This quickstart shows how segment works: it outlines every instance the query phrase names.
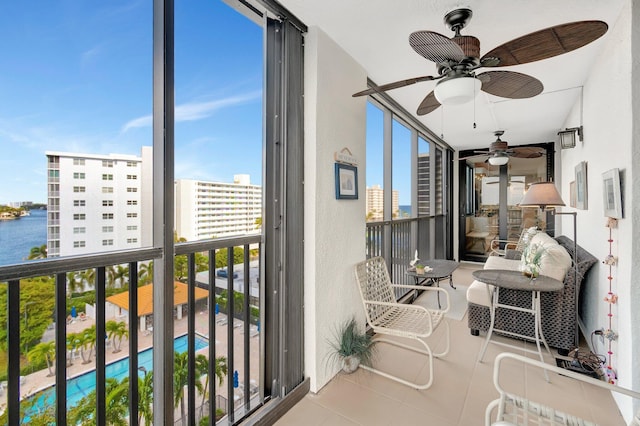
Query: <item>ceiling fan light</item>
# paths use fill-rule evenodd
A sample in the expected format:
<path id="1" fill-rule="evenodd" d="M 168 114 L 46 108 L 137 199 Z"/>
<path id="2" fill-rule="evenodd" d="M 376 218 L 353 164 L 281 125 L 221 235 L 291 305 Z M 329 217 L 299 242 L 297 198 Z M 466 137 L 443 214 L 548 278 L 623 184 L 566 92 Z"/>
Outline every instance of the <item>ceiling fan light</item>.
<path id="1" fill-rule="evenodd" d="M 459 105 L 473 100 L 480 90 L 481 86 L 480 82 L 473 76 L 462 76 L 445 79 L 439 82 L 434 89 L 434 94 L 439 103 L 443 105 Z"/>
<path id="2" fill-rule="evenodd" d="M 496 155 L 491 157 L 490 156 L 488 160 L 491 165 L 497 166 L 501 166 L 507 164 L 509 160 L 509 156 L 502 154 L 498 154 Z"/>

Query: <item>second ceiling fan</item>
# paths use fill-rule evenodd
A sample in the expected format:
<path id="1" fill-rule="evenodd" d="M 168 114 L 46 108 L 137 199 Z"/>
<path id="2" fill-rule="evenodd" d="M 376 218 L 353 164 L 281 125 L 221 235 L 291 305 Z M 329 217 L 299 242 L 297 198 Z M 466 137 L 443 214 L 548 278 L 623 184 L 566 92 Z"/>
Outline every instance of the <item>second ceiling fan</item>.
<path id="1" fill-rule="evenodd" d="M 575 50 L 592 42 L 606 33 L 608 26 L 604 21 L 591 20 L 562 24 L 531 33 L 504 43 L 480 57 L 480 42 L 478 38 L 459 34 L 472 18 L 472 9 L 460 8 L 447 13 L 444 18 L 445 25 L 455 33 L 452 39 L 433 31 L 415 31 L 409 37 L 410 46 L 422 57 L 436 63 L 438 75 L 416 77 L 370 88 L 353 94 L 354 98 L 394 89 L 425 81 L 439 80 L 434 90 L 427 95 L 417 109 L 417 115 L 425 115 L 435 110 L 442 104 L 460 104 L 471 100 L 480 90 L 493 95 L 514 99 L 528 98 L 541 94 L 544 85 L 537 79 L 528 75 L 511 71 L 488 71 L 476 74 L 475 71 L 483 67 L 493 68 L 523 64 L 553 57 Z"/>
<path id="2" fill-rule="evenodd" d="M 507 163 L 510 157 L 523 158 L 539 158 L 546 154 L 546 150 L 544 148 L 534 147 L 517 147 L 509 148 L 508 143 L 500 138 L 504 133 L 504 130 L 493 132 L 497 139 L 491 143 L 488 150 L 478 150 L 474 151 L 474 155 L 467 157 L 459 158 L 459 160 L 463 160 L 481 155 L 487 155 L 487 161 L 492 165 L 503 165 Z"/>

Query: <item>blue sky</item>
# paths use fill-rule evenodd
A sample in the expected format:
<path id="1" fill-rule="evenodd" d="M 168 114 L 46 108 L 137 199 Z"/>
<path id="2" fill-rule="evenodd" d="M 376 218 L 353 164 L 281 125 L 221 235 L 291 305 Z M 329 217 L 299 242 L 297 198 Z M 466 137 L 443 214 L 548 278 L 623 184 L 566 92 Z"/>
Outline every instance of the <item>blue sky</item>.
<path id="1" fill-rule="evenodd" d="M 46 150 L 104 154 L 115 153 L 140 155 L 140 146 L 151 145 L 152 81 L 152 17 L 151 0 L 97 2 L 35 0 L 23 2 L 5 2 L 0 17 L 0 157 L 0 204 L 16 201 L 46 202 Z M 261 183 L 262 159 L 262 29 L 218 0 L 176 2 L 175 42 L 176 156 L 176 177 L 230 182 L 235 174 L 250 174 L 253 183 Z"/>

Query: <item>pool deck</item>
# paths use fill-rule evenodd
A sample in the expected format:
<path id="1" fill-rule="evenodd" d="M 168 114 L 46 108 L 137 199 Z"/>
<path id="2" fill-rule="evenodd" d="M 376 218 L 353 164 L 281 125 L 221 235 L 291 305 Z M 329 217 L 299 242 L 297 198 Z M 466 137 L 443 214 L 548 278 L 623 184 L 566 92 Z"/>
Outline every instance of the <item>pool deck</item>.
<path id="1" fill-rule="evenodd" d="M 28 375 L 24 376 L 24 381 L 21 387 L 21 399 L 55 384 L 55 376 L 49 376 L 49 369 L 44 369 Z M 222 313 L 216 315 L 216 356 L 227 356 L 227 332 L 228 328 L 226 315 Z M 250 326 L 251 333 L 250 346 L 250 357 L 252 370 L 250 379 L 258 381 L 259 340 L 257 331 L 254 326 Z M 82 364 L 82 360 L 79 356 L 73 359 L 73 365 L 67 367 L 67 377 L 71 378 L 95 369 L 95 353 L 90 363 Z M 236 319 L 233 327 L 234 335 L 234 359 L 239 360 L 243 359 L 243 322 Z M 123 339 L 120 352 L 113 353 L 113 346 L 106 347 L 106 364 L 110 363 L 129 356 L 128 339 Z M 199 310 L 196 315 L 196 332 L 208 337 L 208 310 Z M 67 325 L 67 334 L 79 332 L 95 324 L 92 317 L 82 321 L 78 319 Z M 153 347 L 153 337 L 151 333 L 138 332 L 138 352 Z M 174 335 L 179 336 L 187 333 L 187 316 L 174 320 Z M 6 389 L 0 389 L 0 412 L 6 408 Z M 227 398 L 226 378 L 222 385 L 218 389 L 217 394 Z M 243 373 L 243 362 L 236 364 L 236 368 L 241 378 Z M 208 356 L 208 348 L 196 352 Z"/>

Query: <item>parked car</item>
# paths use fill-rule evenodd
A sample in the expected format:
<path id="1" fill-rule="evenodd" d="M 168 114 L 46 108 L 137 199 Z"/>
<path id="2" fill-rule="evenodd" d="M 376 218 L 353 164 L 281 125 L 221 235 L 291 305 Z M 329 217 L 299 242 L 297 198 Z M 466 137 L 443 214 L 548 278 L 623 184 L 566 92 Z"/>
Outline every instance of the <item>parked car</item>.
<path id="1" fill-rule="evenodd" d="M 216 271 L 216 276 L 223 278 L 227 278 L 228 277 L 228 273 L 226 268 L 221 268 Z M 234 271 L 233 276 L 234 279 L 238 278 L 238 273 Z"/>

